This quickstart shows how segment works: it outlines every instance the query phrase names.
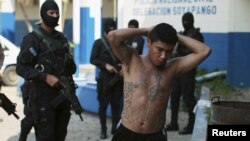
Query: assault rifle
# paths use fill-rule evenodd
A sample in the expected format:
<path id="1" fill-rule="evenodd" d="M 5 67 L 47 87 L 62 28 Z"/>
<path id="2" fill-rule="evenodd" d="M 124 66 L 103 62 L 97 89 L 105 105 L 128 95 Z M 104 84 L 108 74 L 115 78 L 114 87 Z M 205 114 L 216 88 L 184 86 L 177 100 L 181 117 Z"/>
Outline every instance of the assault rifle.
<path id="1" fill-rule="evenodd" d="M 71 104 L 73 111 L 75 111 L 76 114 L 78 114 L 82 122 L 83 120 L 83 119 L 81 115 L 83 112 L 83 110 L 78 99 L 76 95 L 76 90 L 78 87 L 75 83 L 72 77 L 73 76 L 62 76 L 60 77 L 59 78 L 59 82 L 57 87 L 60 89 L 60 95 L 53 100 L 50 104 L 51 106 L 55 108 L 56 107 L 62 102 L 66 99 L 68 99 Z"/>
<path id="2" fill-rule="evenodd" d="M 19 116 L 15 113 L 16 111 L 15 107 L 16 109 L 16 103 L 12 103 L 5 95 L 6 94 L 0 93 L 0 107 L 2 107 L 8 114 L 9 115 L 13 114 L 17 120 L 18 118 L 19 120 Z"/>

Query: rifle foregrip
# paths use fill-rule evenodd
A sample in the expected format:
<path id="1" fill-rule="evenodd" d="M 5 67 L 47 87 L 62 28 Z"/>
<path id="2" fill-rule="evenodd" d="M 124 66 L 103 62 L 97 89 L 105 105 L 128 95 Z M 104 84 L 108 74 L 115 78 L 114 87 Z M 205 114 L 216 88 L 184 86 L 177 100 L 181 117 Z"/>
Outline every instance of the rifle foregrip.
<path id="1" fill-rule="evenodd" d="M 76 92 L 76 88 L 77 88 L 79 87 L 75 84 L 73 79 L 68 77 L 61 77 L 59 78 L 60 80 L 61 89 L 60 93 L 61 92 L 63 96 L 69 100 L 72 106 L 73 112 L 74 110 L 76 114 L 78 114 L 81 120 L 82 122 L 83 120 L 83 119 L 81 115 L 82 112 L 83 114 L 83 110 L 79 101 L 75 93 Z M 55 102 L 58 103 L 58 102 L 59 101 Z"/>
<path id="2" fill-rule="evenodd" d="M 19 119 L 20 117 L 15 113 L 11 113 L 16 117 L 14 118 Z"/>

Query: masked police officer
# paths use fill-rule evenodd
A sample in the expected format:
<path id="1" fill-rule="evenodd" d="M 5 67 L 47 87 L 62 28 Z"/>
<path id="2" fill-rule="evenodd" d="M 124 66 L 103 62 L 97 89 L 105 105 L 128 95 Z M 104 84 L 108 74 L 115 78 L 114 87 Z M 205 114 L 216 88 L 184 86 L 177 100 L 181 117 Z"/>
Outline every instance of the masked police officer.
<path id="1" fill-rule="evenodd" d="M 27 116 L 22 120 L 21 127 L 21 135 L 23 130 L 28 130 L 24 127 L 32 124 L 27 122 L 33 122 L 35 130 L 36 139 L 40 141 L 64 141 L 67 133 L 67 128 L 70 118 L 70 103 L 66 99 L 58 104 L 56 107 L 51 105 L 52 101 L 56 99 L 60 94 L 59 81 L 61 77 L 72 77 L 76 70 L 76 67 L 73 59 L 69 52 L 69 46 L 67 40 L 60 31 L 55 30 L 55 28 L 58 24 L 59 16 L 60 18 L 58 5 L 52 0 L 47 0 L 41 5 L 40 15 L 42 20 L 37 29 L 25 36 L 21 44 L 21 49 L 17 59 L 17 68 L 16 70 L 17 74 L 24 78 L 25 82 L 23 86 L 23 92 L 26 96 L 24 103 L 29 112 L 25 111 Z M 32 118 L 32 120 L 25 120 L 25 118 Z"/>
<path id="2" fill-rule="evenodd" d="M 178 133 L 182 135 L 185 134 L 190 134 L 194 131 L 193 130 L 195 119 L 195 115 L 193 112 L 194 107 L 196 104 L 196 99 L 194 94 L 195 88 L 195 82 L 196 68 L 194 68 L 194 69 L 182 75 L 178 78 L 176 80 L 174 84 L 172 89 L 171 100 L 171 119 L 170 123 L 166 126 L 166 130 L 169 131 L 174 131 L 179 129 L 178 126 L 178 114 L 180 99 L 180 98 L 182 94 L 183 98 L 189 117 L 187 126 Z M 204 39 L 201 33 L 199 28 L 195 28 L 194 25 L 194 18 L 192 13 L 188 12 L 182 16 L 182 23 L 184 28 L 184 32 L 181 32 L 182 35 L 195 39 L 201 42 L 204 42 Z M 175 56 L 180 57 L 188 55 L 192 53 L 192 51 L 181 45 L 180 45 L 178 46 L 177 47 L 177 52 Z"/>
<path id="3" fill-rule="evenodd" d="M 116 131 L 116 127 L 121 117 L 122 105 L 123 80 L 120 76 L 121 66 L 118 64 L 122 63 L 119 61 L 117 57 L 115 57 L 112 51 L 109 43 L 106 36 L 110 31 L 115 29 L 115 23 L 113 20 L 109 19 L 104 23 L 104 29 L 105 35 L 101 38 L 96 40 L 94 43 L 91 54 L 90 61 L 93 65 L 97 66 L 100 70 L 100 74 L 97 80 L 97 89 L 98 97 L 97 97 L 99 104 L 99 110 L 98 112 L 101 125 L 101 131 L 100 138 L 103 139 L 107 139 L 106 111 L 109 103 L 111 104 L 112 116 L 112 127 L 111 132 L 113 135 Z"/>

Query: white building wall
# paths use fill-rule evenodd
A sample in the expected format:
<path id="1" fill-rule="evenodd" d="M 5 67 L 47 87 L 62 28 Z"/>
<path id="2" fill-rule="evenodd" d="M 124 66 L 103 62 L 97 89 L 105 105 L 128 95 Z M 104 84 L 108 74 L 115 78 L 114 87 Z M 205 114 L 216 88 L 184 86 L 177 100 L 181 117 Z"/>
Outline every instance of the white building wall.
<path id="1" fill-rule="evenodd" d="M 249 17 L 250 9 L 250 0 L 230 0 L 230 9 L 229 18 L 230 22 L 229 29 L 230 32 L 250 32 L 250 15 Z"/>
<path id="2" fill-rule="evenodd" d="M 230 0 L 157 0 L 125 0 L 127 1 L 122 0 L 118 0 L 118 23 L 119 27 L 126 27 L 129 20 L 133 18 L 138 20 L 141 26 L 145 27 L 149 27 L 159 23 L 164 22 L 168 23 L 174 26 L 178 30 L 182 30 L 181 18 L 184 13 L 188 11 L 193 12 L 195 19 L 195 25 L 201 28 L 203 32 L 227 32 L 229 28 L 229 14 L 228 16 L 229 11 L 230 3 L 229 5 Z"/>
<path id="3" fill-rule="evenodd" d="M 0 0 L 0 12 L 11 13 L 14 11 L 15 11 L 15 0 Z"/>
<path id="4" fill-rule="evenodd" d="M 28 5 L 28 6 L 23 5 L 26 13 L 27 13 L 28 18 L 31 20 L 39 19 L 40 15 L 39 6 L 41 4 L 37 3 L 39 4 Z M 24 16 L 22 11 L 21 10 L 20 6 L 17 2 L 16 4 L 15 10 L 16 14 L 16 20 L 24 20 Z M 72 7 L 73 3 L 71 1 L 67 6 L 68 10 L 67 12 L 66 19 L 72 19 L 73 11 L 73 5 Z"/>

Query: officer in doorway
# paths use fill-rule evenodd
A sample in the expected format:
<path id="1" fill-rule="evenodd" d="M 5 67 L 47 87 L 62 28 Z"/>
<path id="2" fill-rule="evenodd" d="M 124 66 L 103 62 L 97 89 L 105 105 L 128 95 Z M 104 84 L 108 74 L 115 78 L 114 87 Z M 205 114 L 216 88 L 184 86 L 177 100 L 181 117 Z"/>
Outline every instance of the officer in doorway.
<path id="1" fill-rule="evenodd" d="M 101 130 L 100 139 L 106 139 L 107 137 L 107 127 L 106 122 L 107 118 L 107 114 L 106 114 L 109 103 L 110 103 L 112 112 L 112 121 L 111 134 L 115 134 L 116 132 L 117 125 L 121 117 L 121 113 L 123 105 L 123 95 L 122 97 L 123 89 L 123 78 L 121 75 L 122 69 L 121 65 L 121 61 L 115 56 L 110 46 L 107 36 L 108 33 L 116 28 L 116 24 L 115 23 L 112 19 L 109 19 L 105 21 L 104 26 L 104 36 L 99 39 L 95 40 L 91 53 L 90 62 L 97 67 L 100 71 L 99 76 L 97 79 L 97 94 L 98 94 L 97 98 L 99 103 L 99 107 L 98 112 L 101 126 Z"/>

